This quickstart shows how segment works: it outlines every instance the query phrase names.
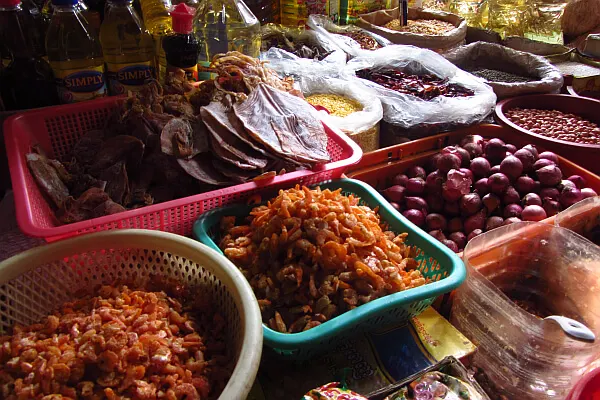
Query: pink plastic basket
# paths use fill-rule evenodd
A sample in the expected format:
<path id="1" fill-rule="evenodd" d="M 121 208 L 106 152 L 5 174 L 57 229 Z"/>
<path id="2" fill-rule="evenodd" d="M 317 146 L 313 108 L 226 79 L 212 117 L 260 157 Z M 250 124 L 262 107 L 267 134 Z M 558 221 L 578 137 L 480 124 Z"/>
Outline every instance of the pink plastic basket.
<path id="1" fill-rule="evenodd" d="M 228 204 L 242 201 L 255 193 L 267 188 L 289 187 L 296 184 L 309 185 L 340 177 L 348 167 L 358 162 L 363 152 L 353 141 L 343 134 L 325 126 L 328 137 L 327 149 L 332 161 L 309 170 L 287 173 L 272 179 L 246 183 L 103 217 L 62 226 L 55 218 L 52 210 L 43 196 L 28 169 L 25 156 L 36 143 L 51 157 L 60 158 L 66 155 L 81 136 L 90 130 L 102 128 L 110 114 L 117 106 L 118 98 L 107 98 L 73 105 L 57 106 L 19 114 L 6 120 L 4 125 L 5 139 L 15 199 L 17 221 L 21 230 L 28 235 L 43 238 L 48 242 L 92 232 L 113 229 L 128 229 L 133 228 L 165 231 L 189 236 L 194 222 L 203 212 Z"/>

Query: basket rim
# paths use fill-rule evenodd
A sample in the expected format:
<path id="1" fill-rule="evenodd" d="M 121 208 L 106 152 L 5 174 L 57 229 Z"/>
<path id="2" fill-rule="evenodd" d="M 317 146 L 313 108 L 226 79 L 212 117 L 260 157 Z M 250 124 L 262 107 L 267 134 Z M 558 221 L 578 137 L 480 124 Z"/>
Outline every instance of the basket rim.
<path id="1" fill-rule="evenodd" d="M 123 96 L 99 99 L 70 105 L 62 105 L 24 112 L 11 116 L 4 121 L 4 136 L 7 152 L 10 173 L 16 204 L 16 218 L 20 229 L 29 236 L 47 239 L 56 239 L 67 236 L 84 234 L 82 231 L 98 228 L 104 230 L 118 228 L 124 222 L 131 219 L 140 218 L 150 214 L 161 213 L 157 219 L 163 221 L 170 210 L 176 208 L 190 205 L 227 195 L 253 190 L 257 190 L 279 184 L 291 184 L 301 178 L 311 176 L 319 173 L 344 169 L 359 162 L 362 156 L 362 150 L 356 143 L 340 130 L 320 119 L 325 129 L 328 139 L 333 140 L 348 156 L 339 160 L 317 165 L 312 170 L 302 170 L 291 172 L 265 180 L 252 181 L 160 203 L 97 218 L 90 219 L 70 224 L 59 225 L 52 227 L 41 227 L 37 225 L 29 199 L 30 190 L 24 182 L 24 178 L 27 167 L 24 155 L 19 152 L 19 143 L 23 140 L 17 128 L 19 121 L 25 119 L 44 119 L 51 115 L 70 115 L 96 108 L 107 107 L 116 107 L 119 101 L 123 101 Z M 117 225 L 113 228 L 106 226 L 112 224 Z M 159 231 L 160 223 L 156 224 Z"/>
<path id="2" fill-rule="evenodd" d="M 239 296 L 233 296 L 239 311 L 241 323 L 244 328 L 244 334 L 237 363 L 227 384 L 219 398 L 221 400 L 244 397 L 248 394 L 254 382 L 261 359 L 263 338 L 260 312 L 257 301 L 249 284 L 235 265 L 225 257 L 209 247 L 195 240 L 171 233 L 151 230 L 129 229 L 99 232 L 80 236 L 33 248 L 0 262 L 0 286 L 11 280 L 51 260 L 56 260 L 81 252 L 106 249 L 108 245 L 112 249 L 143 248 L 156 248 L 166 252 L 168 248 L 177 249 L 177 255 L 193 260 L 201 256 L 214 265 L 215 275 L 229 287 L 235 289 Z"/>
<path id="3" fill-rule="evenodd" d="M 340 184 L 340 186 L 353 187 L 359 191 L 365 192 L 377 202 L 380 209 L 384 209 L 404 225 L 409 235 L 416 236 L 428 243 L 437 255 L 436 259 L 440 264 L 440 257 L 448 266 L 448 276 L 439 281 L 408 290 L 387 295 L 346 312 L 321 325 L 307 331 L 291 334 L 276 332 L 263 323 L 264 341 L 268 346 L 285 350 L 292 350 L 304 347 L 310 344 L 337 336 L 342 331 L 352 329 L 353 325 L 362 322 L 371 317 L 374 313 L 392 309 L 402 304 L 406 304 L 429 299 L 450 291 L 460 285 L 466 278 L 466 269 L 460 258 L 442 243 L 432 239 L 428 234 L 413 224 L 394 208 L 376 191 L 368 185 L 355 179 L 341 178 L 310 186 L 325 186 L 333 190 L 332 185 Z M 194 236 L 199 240 L 214 249 L 222 253 L 218 246 L 208 234 L 209 226 L 208 217 L 216 218 L 236 207 L 232 206 L 213 210 L 200 216 L 194 225 Z"/>

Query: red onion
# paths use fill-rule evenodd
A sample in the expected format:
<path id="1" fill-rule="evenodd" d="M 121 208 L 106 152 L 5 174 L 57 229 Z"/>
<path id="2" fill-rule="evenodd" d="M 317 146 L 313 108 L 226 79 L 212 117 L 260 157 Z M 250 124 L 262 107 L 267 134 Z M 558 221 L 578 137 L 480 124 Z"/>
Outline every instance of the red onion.
<path id="1" fill-rule="evenodd" d="M 497 216 L 493 216 L 488 218 L 486 222 L 485 229 L 486 233 L 488 231 L 496 228 L 502 226 L 504 219 L 501 217 Z"/>
<path id="2" fill-rule="evenodd" d="M 428 214 L 425 220 L 426 224 L 428 230 L 446 230 L 447 226 L 447 221 L 445 217 L 443 215 L 435 213 L 430 213 L 432 214 Z"/>
<path id="3" fill-rule="evenodd" d="M 513 223 L 520 222 L 521 222 L 521 219 L 517 217 L 512 217 L 505 219 L 502 225 L 503 226 L 509 225 Z"/>
<path id="4" fill-rule="evenodd" d="M 464 149 L 470 154 L 470 158 L 473 159 L 473 158 L 481 156 L 483 153 L 483 149 L 481 145 L 480 144 L 472 143 L 468 143 L 463 146 Z"/>
<path id="5" fill-rule="evenodd" d="M 407 183 L 409 178 L 408 177 L 407 175 L 403 174 L 396 174 L 392 180 L 392 184 L 395 185 L 406 186 Z"/>
<path id="6" fill-rule="evenodd" d="M 492 175 L 490 174 L 500 173 L 500 165 L 495 165 L 491 167 L 489 174 Z"/>
<path id="7" fill-rule="evenodd" d="M 389 201 L 398 202 L 398 203 L 402 201 L 404 197 L 406 189 L 403 187 L 399 185 L 395 185 L 386 189 L 382 192 L 385 198 Z"/>
<path id="8" fill-rule="evenodd" d="M 534 181 L 534 186 L 532 191 L 531 192 L 535 193 L 539 193 L 541 189 L 541 183 L 538 181 Z"/>
<path id="9" fill-rule="evenodd" d="M 451 219 L 448 223 L 448 231 L 451 232 L 457 232 L 462 231 L 463 227 L 463 223 L 461 218 L 457 217 Z"/>
<path id="10" fill-rule="evenodd" d="M 506 144 L 506 149 L 508 153 L 513 154 L 517 151 L 517 147 L 512 144 Z"/>
<path id="11" fill-rule="evenodd" d="M 520 196 L 516 189 L 513 187 L 509 186 L 505 192 L 503 198 L 502 197 L 503 204 L 507 205 L 510 204 L 516 204 L 520 203 Z"/>
<path id="12" fill-rule="evenodd" d="M 420 178 L 410 178 L 407 183 L 406 188 L 408 194 L 415 195 L 420 195 L 424 193 L 425 186 L 425 182 L 424 179 Z"/>
<path id="13" fill-rule="evenodd" d="M 582 194 L 584 199 L 586 198 L 593 197 L 597 196 L 597 194 L 593 189 L 589 188 L 584 188 L 580 190 Z"/>
<path id="14" fill-rule="evenodd" d="M 543 208 L 545 211 L 548 218 L 557 214 L 561 211 L 560 203 L 559 202 L 554 200 L 550 200 L 549 198 L 543 198 Z"/>
<path id="15" fill-rule="evenodd" d="M 446 237 L 442 231 L 440 230 L 433 230 L 429 232 L 429 235 L 436 239 L 436 240 L 441 241 L 446 239 Z"/>
<path id="16" fill-rule="evenodd" d="M 583 199 L 583 195 L 579 189 L 575 188 L 565 187 L 560 194 L 559 199 L 560 204 L 565 208 L 567 208 Z"/>
<path id="17" fill-rule="evenodd" d="M 491 168 L 491 166 L 487 159 L 483 157 L 477 157 L 472 160 L 470 164 L 470 168 L 474 176 L 479 177 L 487 177 Z"/>
<path id="18" fill-rule="evenodd" d="M 430 173 L 427 177 L 425 183 L 425 191 L 430 194 L 441 194 L 443 185 L 444 177 L 439 170 L 437 170 Z"/>
<path id="19" fill-rule="evenodd" d="M 461 167 L 468 167 L 470 163 L 471 157 L 470 153 L 468 151 L 461 147 L 456 147 L 457 154 L 458 153 L 461 157 Z"/>
<path id="20" fill-rule="evenodd" d="M 408 219 L 411 222 L 419 227 L 423 226 L 424 224 L 425 218 L 423 214 L 420 210 L 412 209 L 408 209 L 410 210 L 407 210 L 402 213 L 404 217 Z"/>
<path id="21" fill-rule="evenodd" d="M 442 173 L 446 173 L 452 169 L 459 169 L 461 164 L 461 158 L 456 154 L 445 153 L 440 156 L 437 161 L 437 167 Z"/>
<path id="22" fill-rule="evenodd" d="M 515 182 L 515 187 L 519 193 L 524 194 L 533 192 L 535 187 L 535 182 L 531 177 L 525 176 L 520 176 Z"/>
<path id="23" fill-rule="evenodd" d="M 520 205 L 516 204 L 509 204 L 504 208 L 504 212 L 503 214 L 504 218 L 516 217 L 521 218 L 522 208 Z"/>
<path id="24" fill-rule="evenodd" d="M 521 161 L 523 167 L 523 171 L 527 173 L 533 169 L 533 166 L 536 160 L 536 159 L 531 152 L 525 149 L 520 149 L 515 152 L 514 155 L 516 157 Z"/>
<path id="25" fill-rule="evenodd" d="M 420 210 L 425 213 L 428 212 L 428 205 L 424 199 L 419 197 L 406 197 L 405 200 L 405 204 L 407 209 L 416 209 Z"/>
<path id="26" fill-rule="evenodd" d="M 436 153 L 427 160 L 426 162 L 425 169 L 429 171 L 433 171 L 437 170 L 437 163 L 441 155 L 440 153 Z"/>
<path id="27" fill-rule="evenodd" d="M 579 175 L 573 175 L 567 178 L 567 179 L 575 184 L 577 188 L 581 190 L 582 189 L 586 187 L 586 183 L 587 184 L 585 179 Z"/>
<path id="28" fill-rule="evenodd" d="M 484 138 L 480 135 L 474 134 L 476 135 L 468 135 L 463 138 L 460 143 L 460 144 L 463 148 L 466 144 L 471 143 L 480 144 L 480 145 L 484 142 Z"/>
<path id="29" fill-rule="evenodd" d="M 577 187 L 574 182 L 573 182 L 569 180 L 561 180 L 561 182 L 557 185 L 557 189 L 560 191 L 564 190 L 565 188 L 576 189 L 577 189 Z"/>
<path id="30" fill-rule="evenodd" d="M 451 217 L 458 216 L 460 212 L 458 202 L 446 202 L 444 205 L 444 214 Z"/>
<path id="31" fill-rule="evenodd" d="M 459 249 L 464 247 L 466 244 L 466 235 L 462 232 L 453 232 L 447 237 L 454 242 L 455 242 Z"/>
<path id="32" fill-rule="evenodd" d="M 441 240 L 441 242 L 451 250 L 456 253 L 459 251 L 457 244 L 453 241 L 448 239 Z"/>
<path id="33" fill-rule="evenodd" d="M 556 164 L 550 160 L 546 159 L 538 159 L 533 165 L 532 169 L 536 171 L 539 169 L 543 167 L 554 165 Z"/>
<path id="34" fill-rule="evenodd" d="M 543 200 L 547 198 L 552 199 L 550 200 L 558 201 L 558 200 L 560 193 L 557 188 L 544 188 L 540 190 L 539 194 L 542 199 Z"/>
<path id="35" fill-rule="evenodd" d="M 499 195 L 503 194 L 508 187 L 510 182 L 507 176 L 501 173 L 495 173 L 488 178 L 488 182 L 491 192 Z"/>
<path id="36" fill-rule="evenodd" d="M 555 153 L 547 151 L 541 152 L 538 156 L 539 159 L 547 159 L 552 161 L 556 164 L 560 163 L 559 162 L 558 156 Z"/>
<path id="37" fill-rule="evenodd" d="M 486 215 L 485 210 L 480 210 L 480 211 L 466 219 L 463 224 L 465 233 L 469 234 L 471 232 L 476 229 L 483 229 L 485 225 Z"/>
<path id="38" fill-rule="evenodd" d="M 456 201 L 463 195 L 470 193 L 470 188 L 472 181 L 467 178 L 465 174 L 457 170 L 453 169 L 448 172 L 446 181 L 443 185 L 443 189 L 442 194 L 444 199 L 451 202 Z"/>
<path id="39" fill-rule="evenodd" d="M 458 149 L 460 148 L 456 146 L 445 146 L 440 152 L 442 155 L 447 154 L 452 154 L 456 155 L 460 158 L 462 163 L 462 156 Z"/>
<path id="40" fill-rule="evenodd" d="M 442 197 L 438 194 L 430 194 L 425 197 L 426 202 L 429 206 L 430 211 L 435 212 L 440 212 L 443 210 L 444 202 Z"/>
<path id="41" fill-rule="evenodd" d="M 460 208 L 462 215 L 467 216 L 473 215 L 480 210 L 482 206 L 482 202 L 480 196 L 476 193 L 469 193 L 462 196 L 459 203 Z"/>
<path id="42" fill-rule="evenodd" d="M 464 168 L 460 168 L 459 171 L 461 172 L 472 182 L 474 177 L 472 171 L 470 169 Z"/>
<path id="43" fill-rule="evenodd" d="M 420 166 L 413 166 L 408 169 L 407 174 L 409 178 L 420 178 L 425 179 L 426 177 L 426 173 L 424 168 Z"/>
<path id="44" fill-rule="evenodd" d="M 525 206 L 533 205 L 542 206 L 542 200 L 540 196 L 534 193 L 528 193 L 523 197 L 522 201 L 522 205 Z"/>
<path id="45" fill-rule="evenodd" d="M 557 166 L 553 165 L 549 165 L 541 168 L 536 171 L 537 176 L 542 185 L 548 186 L 552 186 L 556 185 L 561 181 L 562 177 L 562 172 Z"/>
<path id="46" fill-rule="evenodd" d="M 483 230 L 481 229 L 474 229 L 467 237 L 467 241 L 469 241 L 473 239 L 473 238 L 482 234 L 483 232 Z"/>
<path id="47" fill-rule="evenodd" d="M 489 213 L 491 213 L 498 209 L 500 205 L 500 199 L 497 195 L 493 194 L 489 194 L 485 195 L 482 200 L 483 204 Z"/>
<path id="48" fill-rule="evenodd" d="M 545 209 L 538 205 L 528 205 L 523 209 L 521 214 L 522 220 L 527 221 L 540 221 L 546 218 L 546 214 Z"/>
<path id="49" fill-rule="evenodd" d="M 394 202 L 389 202 L 390 204 L 395 210 L 400 211 L 401 211 L 401 207 L 398 203 Z"/>
<path id="50" fill-rule="evenodd" d="M 486 142 L 485 148 L 485 152 L 486 156 L 491 163 L 496 164 L 500 162 L 505 156 L 506 152 L 506 147 L 505 143 L 501 140 L 497 138 L 493 138 Z"/>
<path id="51" fill-rule="evenodd" d="M 489 189 L 488 178 L 483 178 L 474 183 L 474 190 L 481 196 L 488 194 L 490 190 Z"/>
<path id="52" fill-rule="evenodd" d="M 539 154 L 536 147 L 533 145 L 529 144 L 525 146 L 524 145 L 523 149 L 527 150 L 534 156 L 537 161 L 538 158 L 538 154 Z"/>
<path id="53" fill-rule="evenodd" d="M 519 158 L 512 155 L 509 155 L 501 161 L 500 167 L 500 171 L 508 177 L 512 181 L 516 180 L 523 172 L 523 167 L 522 163 Z"/>

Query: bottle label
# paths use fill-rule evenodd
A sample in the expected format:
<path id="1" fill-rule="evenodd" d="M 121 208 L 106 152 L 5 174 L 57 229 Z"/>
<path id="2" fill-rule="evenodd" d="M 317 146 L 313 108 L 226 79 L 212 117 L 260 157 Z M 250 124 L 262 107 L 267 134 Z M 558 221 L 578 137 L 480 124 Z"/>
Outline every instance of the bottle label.
<path id="1" fill-rule="evenodd" d="M 185 73 L 187 80 L 191 82 L 197 82 L 198 80 L 198 70 L 197 65 L 195 65 L 191 67 L 184 68 L 172 66 L 173 65 L 168 65 L 167 68 L 167 75 L 178 70 L 183 70 Z"/>
<path id="2" fill-rule="evenodd" d="M 103 66 L 100 66 L 87 69 L 70 69 L 66 70 L 54 69 L 54 73 L 57 84 L 59 97 L 62 103 L 70 103 L 88 100 L 106 96 L 106 86 L 103 71 Z"/>
<path id="3" fill-rule="evenodd" d="M 129 91 L 135 92 L 140 90 L 146 82 L 148 80 L 156 79 L 155 71 L 151 61 L 131 64 L 107 63 L 107 78 L 110 95 L 118 95 L 126 93 Z"/>
<path id="4" fill-rule="evenodd" d="M 198 72 L 198 79 L 199 81 L 203 81 L 208 80 L 212 78 L 214 74 L 209 73 L 211 72 L 207 72 L 201 71 L 203 72 Z M 200 61 L 197 65 L 197 67 L 203 68 L 209 68 L 210 66 L 210 62 L 204 61 Z"/>

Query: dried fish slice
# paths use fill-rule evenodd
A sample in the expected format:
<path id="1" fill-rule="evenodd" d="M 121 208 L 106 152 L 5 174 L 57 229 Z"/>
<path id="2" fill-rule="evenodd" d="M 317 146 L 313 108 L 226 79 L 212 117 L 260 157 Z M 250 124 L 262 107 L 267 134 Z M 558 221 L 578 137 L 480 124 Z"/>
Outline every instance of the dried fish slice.
<path id="1" fill-rule="evenodd" d="M 260 171 L 256 171 L 242 170 L 231 165 L 231 164 L 224 161 L 218 158 L 213 158 L 212 162 L 214 167 L 221 173 L 232 181 L 238 183 L 244 183 L 251 180 L 255 177 L 260 174 Z"/>
<path id="2" fill-rule="evenodd" d="M 185 172 L 199 181 L 209 184 L 219 186 L 227 185 L 231 184 L 231 181 L 217 170 L 212 164 L 211 159 L 213 157 L 208 157 L 205 155 L 201 154 L 189 160 L 183 159 L 177 159 L 177 161 L 181 167 Z"/>
<path id="3" fill-rule="evenodd" d="M 326 148 L 328 139 L 322 124 L 306 101 L 284 92 L 272 88 L 264 84 L 260 84 L 244 102 L 235 104 L 233 108 L 236 115 L 244 125 L 248 133 L 256 140 L 280 156 L 298 161 L 314 163 L 327 162 L 330 158 Z"/>
<path id="4" fill-rule="evenodd" d="M 194 157 L 199 154 L 208 150 L 208 133 L 202 121 L 194 121 L 193 126 L 188 120 L 181 118 L 174 118 L 166 124 L 161 133 L 161 149 L 165 154 L 174 156 L 178 158 L 184 158 L 189 159 Z"/>
<path id="5" fill-rule="evenodd" d="M 34 153 L 30 153 L 26 155 L 27 163 L 32 174 L 39 186 L 42 192 L 51 200 L 55 207 L 61 208 L 66 200 L 69 196 L 69 192 L 65 183 L 61 180 L 57 171 L 51 163 L 44 156 Z"/>

